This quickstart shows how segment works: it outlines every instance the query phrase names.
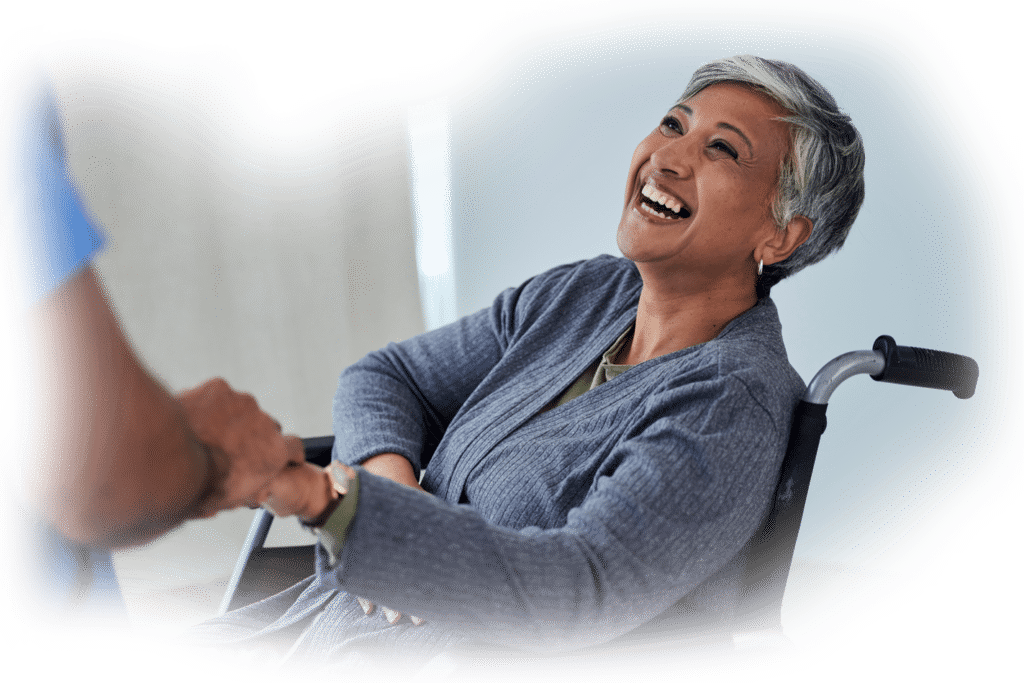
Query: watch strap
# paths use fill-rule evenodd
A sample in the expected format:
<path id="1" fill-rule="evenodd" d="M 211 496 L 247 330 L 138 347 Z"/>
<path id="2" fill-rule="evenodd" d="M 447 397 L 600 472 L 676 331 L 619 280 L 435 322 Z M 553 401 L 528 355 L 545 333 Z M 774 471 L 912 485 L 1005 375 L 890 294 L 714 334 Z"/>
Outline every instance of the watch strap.
<path id="1" fill-rule="evenodd" d="M 349 468 L 350 473 L 346 493 L 338 498 L 332 505 L 333 509 L 329 511 L 323 523 L 315 526 L 311 524 L 312 530 L 318 537 L 321 544 L 328 553 L 330 566 L 334 566 L 339 560 L 349 530 L 357 509 L 359 494 L 359 468 Z"/>

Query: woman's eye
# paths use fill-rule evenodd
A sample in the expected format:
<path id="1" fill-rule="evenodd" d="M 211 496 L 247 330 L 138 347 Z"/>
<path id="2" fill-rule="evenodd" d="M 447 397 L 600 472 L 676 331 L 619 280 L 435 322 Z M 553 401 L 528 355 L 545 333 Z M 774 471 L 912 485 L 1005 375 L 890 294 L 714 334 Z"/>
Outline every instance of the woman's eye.
<path id="1" fill-rule="evenodd" d="M 720 150 L 724 152 L 734 159 L 738 159 L 738 154 L 731 146 L 726 143 L 722 141 L 714 141 L 710 146 L 711 148 Z"/>
<path id="2" fill-rule="evenodd" d="M 673 133 L 678 134 L 682 133 L 682 127 L 678 120 L 671 116 L 667 116 L 661 121 L 660 128 L 664 134 L 669 134 Z"/>

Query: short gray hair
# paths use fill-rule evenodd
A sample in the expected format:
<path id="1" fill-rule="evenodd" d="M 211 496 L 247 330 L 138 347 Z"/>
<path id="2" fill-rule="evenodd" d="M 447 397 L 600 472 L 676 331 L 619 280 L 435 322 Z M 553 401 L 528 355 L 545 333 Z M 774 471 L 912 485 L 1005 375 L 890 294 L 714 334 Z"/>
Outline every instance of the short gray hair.
<path id="1" fill-rule="evenodd" d="M 685 101 L 711 85 L 726 82 L 740 83 L 768 96 L 792 115 L 781 119 L 791 125 L 790 151 L 782 163 L 777 194 L 772 207 L 773 217 L 778 227 L 784 230 L 794 216 L 801 215 L 811 220 L 814 227 L 809 239 L 783 262 L 766 266 L 758 282 L 758 296 L 765 296 L 774 284 L 805 267 L 821 260 L 842 246 L 856 217 L 864 197 L 864 149 L 861 137 L 848 116 L 840 111 L 833 97 L 822 85 L 793 64 L 747 55 L 712 61 L 696 70 L 679 101 Z"/>

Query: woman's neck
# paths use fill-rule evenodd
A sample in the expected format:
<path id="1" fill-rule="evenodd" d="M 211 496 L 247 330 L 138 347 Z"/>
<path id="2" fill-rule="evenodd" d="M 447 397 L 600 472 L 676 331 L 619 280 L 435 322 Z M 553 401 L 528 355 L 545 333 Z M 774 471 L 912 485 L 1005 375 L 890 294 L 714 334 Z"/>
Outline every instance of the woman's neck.
<path id="1" fill-rule="evenodd" d="M 617 358 L 620 363 L 633 365 L 711 340 L 716 337 L 729 322 L 755 305 L 757 300 L 753 285 L 747 287 L 727 286 L 691 292 L 679 287 L 664 286 L 645 277 L 638 306 L 636 323 L 632 337 Z"/>

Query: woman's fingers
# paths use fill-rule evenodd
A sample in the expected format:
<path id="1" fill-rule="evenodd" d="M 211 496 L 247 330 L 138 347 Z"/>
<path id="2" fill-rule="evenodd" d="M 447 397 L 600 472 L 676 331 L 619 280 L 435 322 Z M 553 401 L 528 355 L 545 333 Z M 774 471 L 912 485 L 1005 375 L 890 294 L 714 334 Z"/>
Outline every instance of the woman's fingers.
<path id="1" fill-rule="evenodd" d="M 262 506 L 277 516 L 287 516 L 296 515 L 314 520 L 326 507 L 329 502 L 329 481 L 322 468 L 307 462 L 288 466 L 271 481 L 263 496 Z"/>
<path id="2" fill-rule="evenodd" d="M 401 619 L 402 613 L 386 607 L 381 606 L 381 612 L 390 624 L 395 624 Z M 357 601 L 365 615 L 370 615 L 376 607 L 373 602 L 365 598 L 357 597 Z M 413 625 L 419 626 L 426 622 L 424 619 L 410 615 L 409 618 Z"/>

